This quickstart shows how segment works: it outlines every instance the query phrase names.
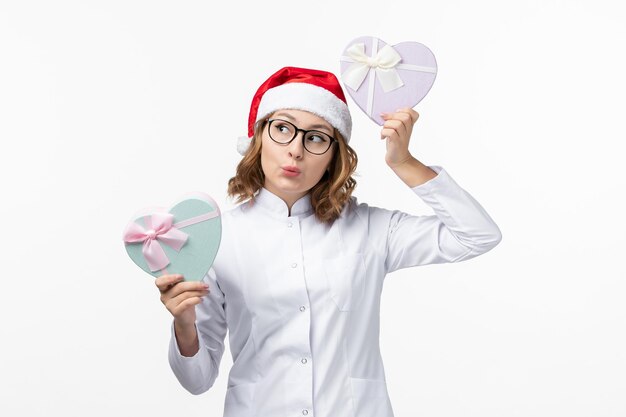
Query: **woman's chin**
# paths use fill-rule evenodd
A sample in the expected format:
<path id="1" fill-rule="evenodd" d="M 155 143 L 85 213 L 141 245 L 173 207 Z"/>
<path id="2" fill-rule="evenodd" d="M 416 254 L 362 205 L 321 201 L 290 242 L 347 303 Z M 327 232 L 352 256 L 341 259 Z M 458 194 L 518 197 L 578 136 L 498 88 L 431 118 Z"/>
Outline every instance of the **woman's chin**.
<path id="1" fill-rule="evenodd" d="M 281 176 L 277 179 L 276 183 L 282 187 L 293 189 L 294 188 L 302 188 L 303 183 L 304 183 L 303 179 L 301 175 L 295 177 Z"/>
<path id="2" fill-rule="evenodd" d="M 306 193 L 309 189 L 303 186 L 302 182 L 289 178 L 290 179 L 281 178 L 276 181 L 268 184 L 267 181 L 265 187 L 282 194 L 295 194 Z"/>

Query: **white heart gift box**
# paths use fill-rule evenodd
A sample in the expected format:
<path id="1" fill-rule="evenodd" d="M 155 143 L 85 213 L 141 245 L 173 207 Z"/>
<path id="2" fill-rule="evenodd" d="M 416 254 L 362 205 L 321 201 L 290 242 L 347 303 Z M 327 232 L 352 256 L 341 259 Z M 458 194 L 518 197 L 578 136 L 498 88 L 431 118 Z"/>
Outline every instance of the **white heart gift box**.
<path id="1" fill-rule="evenodd" d="M 368 117 L 379 125 L 385 124 L 380 113 L 391 113 L 401 108 L 411 108 L 418 104 L 429 92 L 435 80 L 437 71 L 437 63 L 434 55 L 429 48 L 418 42 L 402 42 L 392 46 L 377 38 L 369 36 L 364 36 L 352 40 L 344 50 L 340 60 L 341 80 L 351 98 Z"/>

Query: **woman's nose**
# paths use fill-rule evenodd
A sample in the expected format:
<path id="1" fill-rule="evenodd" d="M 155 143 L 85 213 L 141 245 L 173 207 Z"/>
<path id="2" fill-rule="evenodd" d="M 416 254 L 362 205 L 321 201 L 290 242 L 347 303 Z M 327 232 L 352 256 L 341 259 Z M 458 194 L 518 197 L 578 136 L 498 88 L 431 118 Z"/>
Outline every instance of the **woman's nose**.
<path id="1" fill-rule="evenodd" d="M 289 145 L 288 148 L 289 155 L 295 158 L 302 158 L 303 154 L 305 151 L 303 147 L 303 143 L 302 139 L 300 135 L 301 135 L 305 134 L 302 132 L 298 132 L 296 136 Z"/>

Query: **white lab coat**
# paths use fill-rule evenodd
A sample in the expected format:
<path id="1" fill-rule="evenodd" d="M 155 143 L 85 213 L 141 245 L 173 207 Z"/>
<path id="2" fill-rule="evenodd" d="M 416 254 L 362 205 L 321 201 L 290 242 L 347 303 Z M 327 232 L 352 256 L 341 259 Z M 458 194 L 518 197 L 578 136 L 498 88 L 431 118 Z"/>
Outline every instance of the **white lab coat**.
<path id="1" fill-rule="evenodd" d="M 464 261 L 489 251 L 501 241 L 501 231 L 480 204 L 457 184 L 442 167 L 432 166 L 438 176 L 412 189 L 436 214 L 420 216 L 359 204 L 354 196 L 331 227 L 316 221 L 308 194 L 293 205 L 290 217 L 286 203 L 263 187 L 257 195 L 255 203 L 246 202 L 222 214 L 223 233 L 219 251 L 211 270 L 204 278 L 211 291 L 196 308 L 200 350 L 192 358 L 180 355 L 172 324 L 169 363 L 182 386 L 193 394 L 203 393 L 212 386 L 217 376 L 227 329 L 233 361 L 228 380 L 223 417 L 358 417 L 393 417 L 393 411 L 388 396 L 379 344 L 379 309 L 384 278 L 387 273 L 403 268 L 427 264 Z"/>

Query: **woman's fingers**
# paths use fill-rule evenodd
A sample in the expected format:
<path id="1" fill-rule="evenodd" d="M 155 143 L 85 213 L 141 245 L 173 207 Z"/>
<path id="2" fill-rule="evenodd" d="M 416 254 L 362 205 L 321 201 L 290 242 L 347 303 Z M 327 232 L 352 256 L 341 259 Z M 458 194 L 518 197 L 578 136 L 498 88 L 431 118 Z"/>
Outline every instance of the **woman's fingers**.
<path id="1" fill-rule="evenodd" d="M 162 295 L 161 300 L 167 309 L 176 317 L 178 316 L 191 305 L 195 305 L 201 303 L 204 296 L 208 295 L 211 292 L 207 289 L 193 291 L 191 290 L 184 291 L 177 295 L 173 296 L 166 294 Z"/>
<path id="2" fill-rule="evenodd" d="M 187 299 L 183 302 L 171 310 L 172 315 L 175 317 L 179 316 L 183 311 L 187 310 L 187 309 L 199 304 L 203 301 L 201 297 L 193 297 L 188 299 Z"/>
<path id="3" fill-rule="evenodd" d="M 419 118 L 419 113 L 410 108 L 404 108 L 392 113 L 384 113 L 381 115 L 385 121 L 383 128 L 381 131 L 381 139 L 389 138 L 389 139 L 394 140 L 397 138 L 409 138 L 411 135 L 413 126 Z"/>
<path id="4" fill-rule="evenodd" d="M 177 296 L 166 301 L 165 305 L 170 312 L 176 317 L 182 312 L 191 306 L 193 306 L 201 303 L 203 297 L 210 292 L 206 290 L 204 291 L 187 291 Z"/>
<path id="5" fill-rule="evenodd" d="M 384 113 L 381 115 L 385 121 L 383 125 L 383 129 L 381 132 L 381 139 L 388 137 L 395 134 L 398 136 L 409 136 L 412 130 L 412 127 L 419 117 L 418 113 L 412 109 L 408 108 L 404 108 L 392 113 Z"/>
<path id="6" fill-rule="evenodd" d="M 199 304 L 204 296 L 210 293 L 208 286 L 203 282 L 196 282 L 192 281 L 188 282 L 183 281 L 182 275 L 178 274 L 161 275 L 154 281 L 161 294 L 161 301 L 174 316 L 178 316 L 184 310 L 193 305 Z"/>
<path id="7" fill-rule="evenodd" d="M 381 132 L 381 138 L 389 137 L 393 135 L 400 135 L 405 133 L 406 128 L 401 120 L 395 119 L 390 119 L 385 121 L 383 128 Z"/>
<path id="8" fill-rule="evenodd" d="M 419 118 L 419 113 L 411 108 L 404 108 L 399 110 L 394 114 L 395 118 L 402 120 L 408 128 L 415 124 Z"/>
<path id="9" fill-rule="evenodd" d="M 169 297 L 165 302 L 171 305 L 171 306 L 175 306 L 183 303 L 188 298 L 200 297 L 200 298 L 210 293 L 208 289 L 204 290 L 198 290 L 194 291 L 190 290 L 189 291 L 185 291 L 173 297 Z"/>
<path id="10" fill-rule="evenodd" d="M 196 315 L 194 306 L 200 304 L 204 296 L 210 293 L 209 286 L 203 282 L 190 281 L 186 282 L 181 274 L 166 274 L 156 278 L 155 284 L 159 290 L 161 301 L 178 322 L 183 323 L 194 323 L 196 319 Z"/>
<path id="11" fill-rule="evenodd" d="M 410 108 L 406 108 L 401 110 L 402 113 L 406 113 L 409 116 L 411 125 L 415 124 L 419 118 L 419 113 L 416 111 Z"/>
<path id="12" fill-rule="evenodd" d="M 166 298 L 172 298 L 186 291 L 200 291 L 208 288 L 208 285 L 201 281 L 197 282 L 193 281 L 185 282 L 180 274 L 174 275 L 164 275 L 156 279 L 155 283 L 162 295 L 166 295 Z"/>
<path id="13" fill-rule="evenodd" d="M 168 274 L 166 275 L 162 275 L 155 279 L 155 284 L 161 293 L 163 293 L 170 289 L 174 285 L 183 280 L 183 276 L 179 274 Z"/>
<path id="14" fill-rule="evenodd" d="M 407 129 L 411 127 L 419 118 L 419 113 L 414 110 L 410 108 L 404 108 L 392 113 L 381 113 L 383 120 L 401 120 Z"/>
<path id="15" fill-rule="evenodd" d="M 162 293 L 162 298 L 169 299 L 174 298 L 181 294 L 185 292 L 192 291 L 201 291 L 208 288 L 203 282 L 197 282 L 191 281 L 189 282 L 180 282 L 176 284 L 164 293 Z"/>

